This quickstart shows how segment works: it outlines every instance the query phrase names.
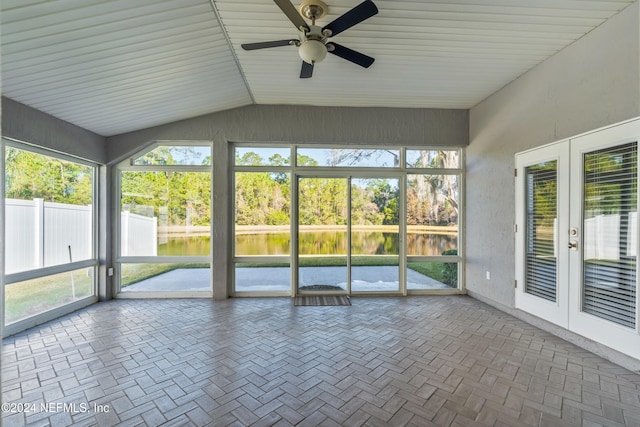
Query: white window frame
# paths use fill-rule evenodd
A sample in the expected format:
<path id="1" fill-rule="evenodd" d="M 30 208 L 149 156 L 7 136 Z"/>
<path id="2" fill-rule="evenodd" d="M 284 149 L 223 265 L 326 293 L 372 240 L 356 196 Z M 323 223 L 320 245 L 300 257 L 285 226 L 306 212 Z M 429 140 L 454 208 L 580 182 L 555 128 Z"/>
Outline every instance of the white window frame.
<path id="1" fill-rule="evenodd" d="M 98 164 L 90 161 L 59 152 L 38 147 L 28 143 L 9 138 L 3 137 L 1 141 L 1 161 L 2 179 L 1 183 L 2 211 L 1 223 L 2 231 L 2 290 L 1 294 L 3 310 L 2 314 L 3 336 L 8 336 L 90 305 L 98 301 L 97 291 L 99 262 L 98 258 L 99 200 Z M 11 274 L 5 274 L 4 256 L 6 248 L 4 237 L 5 231 L 5 177 L 6 171 L 4 161 L 6 153 L 6 147 L 10 147 L 87 166 L 92 168 L 92 253 L 90 259 L 24 271 Z M 5 286 L 25 281 L 73 271 L 84 268 L 93 268 L 93 279 L 91 295 L 73 302 L 45 311 L 9 324 L 5 324 Z"/>
<path id="2" fill-rule="evenodd" d="M 457 244 L 458 256 L 425 256 L 407 255 L 404 246 L 406 239 L 406 202 L 400 205 L 400 238 L 401 246 L 399 267 L 400 287 L 398 292 L 383 292 L 382 295 L 403 295 L 462 294 L 466 292 L 464 280 L 465 223 L 464 214 L 465 190 L 465 152 L 463 147 L 455 146 L 436 146 L 402 145 L 389 147 L 377 145 L 295 144 L 269 144 L 267 148 L 290 148 L 290 166 L 251 166 L 235 164 L 235 147 L 251 147 L 260 148 L 262 144 L 258 142 L 236 142 L 230 144 L 229 159 L 231 167 L 230 194 L 235 194 L 235 172 L 289 172 L 291 176 L 291 221 L 290 225 L 291 247 L 290 256 L 270 257 L 260 256 L 235 256 L 235 217 L 230 221 L 231 251 L 231 295 L 238 297 L 273 296 L 291 296 L 295 294 L 297 281 L 297 249 L 295 238 L 297 231 L 297 178 L 318 176 L 363 178 L 378 177 L 398 178 L 400 190 L 404 195 L 402 199 L 406 199 L 407 175 L 455 175 L 459 178 L 458 240 Z M 367 149 L 378 150 L 388 148 L 399 151 L 399 167 L 339 166 L 297 166 L 297 148 L 354 149 Z M 291 269 L 291 290 L 287 292 L 235 292 L 235 263 L 259 263 L 260 261 L 269 262 L 288 262 Z M 407 290 L 406 281 L 407 262 L 443 262 L 458 263 L 458 287 L 449 289 Z M 424 168 L 406 167 L 406 150 L 442 150 L 459 152 L 459 168 Z M 234 212 L 235 196 L 230 202 L 230 212 Z M 374 294 L 377 292 L 359 292 L 356 294 Z"/>
<path id="3" fill-rule="evenodd" d="M 115 217 L 115 234 L 113 251 L 116 269 L 113 282 L 114 297 L 124 299 L 153 298 L 212 298 L 213 294 L 212 286 L 213 280 L 210 274 L 209 290 L 205 291 L 149 291 L 123 292 L 121 286 L 121 272 L 123 264 L 145 263 L 154 264 L 160 263 L 209 264 L 212 273 L 213 261 L 213 239 L 211 239 L 210 253 L 206 256 L 124 256 L 120 255 L 121 245 L 121 222 L 120 218 L 121 200 L 121 171 L 130 171 L 155 172 L 161 171 L 184 172 L 201 172 L 210 174 L 210 206 L 213 207 L 213 143 L 209 140 L 157 140 L 137 151 L 116 165 L 114 176 L 114 197 L 113 202 Z M 205 166 L 197 165 L 137 165 L 133 164 L 134 159 L 159 147 L 160 146 L 205 146 L 210 147 L 212 160 L 210 164 Z M 213 237 L 213 221 L 211 221 L 209 233 Z"/>

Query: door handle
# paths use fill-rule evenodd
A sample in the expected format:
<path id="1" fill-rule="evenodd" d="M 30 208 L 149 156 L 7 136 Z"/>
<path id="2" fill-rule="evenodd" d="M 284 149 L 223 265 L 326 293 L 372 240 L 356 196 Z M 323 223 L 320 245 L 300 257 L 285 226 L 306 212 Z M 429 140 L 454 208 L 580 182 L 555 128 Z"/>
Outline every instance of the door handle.
<path id="1" fill-rule="evenodd" d="M 568 243 L 568 247 L 570 250 L 574 250 L 577 251 L 578 249 L 578 242 L 576 241 L 571 241 Z"/>

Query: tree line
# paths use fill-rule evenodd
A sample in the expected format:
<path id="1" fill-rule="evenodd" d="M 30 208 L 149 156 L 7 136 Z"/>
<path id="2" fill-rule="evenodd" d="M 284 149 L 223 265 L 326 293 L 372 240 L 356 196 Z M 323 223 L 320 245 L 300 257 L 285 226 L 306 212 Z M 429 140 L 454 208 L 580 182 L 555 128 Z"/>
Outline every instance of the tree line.
<path id="1" fill-rule="evenodd" d="M 211 217 L 211 173 L 167 171 L 121 171 L 121 208 L 142 215 L 159 217 L 162 225 L 209 225 Z M 84 205 L 92 203 L 93 176 L 92 167 L 23 150 L 6 147 L 6 198 L 27 199 L 42 198 L 46 201 Z M 235 177 L 235 220 L 238 225 L 288 225 L 291 217 L 291 174 L 280 171 L 236 172 Z M 407 221 L 408 225 L 456 225 L 458 220 L 458 175 L 417 173 L 408 175 L 406 201 Z M 305 179 L 299 181 L 299 222 L 304 225 L 344 225 L 347 220 L 347 180 L 327 178 Z M 358 225 L 394 225 L 399 223 L 399 190 L 396 179 L 355 179 L 351 189 L 352 223 Z M 137 164 L 160 165 L 175 165 L 181 157 L 195 156 L 187 147 L 179 147 L 176 152 L 169 147 L 159 147 L 135 160 Z M 450 168 L 459 161 L 456 151 L 441 151 L 425 150 L 414 166 L 425 168 L 433 167 Z M 289 160 L 279 155 L 264 160 L 258 153 L 250 152 L 235 160 L 237 165 L 261 165 L 288 166 Z M 337 150 L 336 156 L 341 162 L 358 161 L 368 150 Z M 300 155 L 297 160 L 298 166 L 317 166 L 317 160 Z M 211 160 L 209 155 L 201 160 L 202 165 L 209 165 Z"/>

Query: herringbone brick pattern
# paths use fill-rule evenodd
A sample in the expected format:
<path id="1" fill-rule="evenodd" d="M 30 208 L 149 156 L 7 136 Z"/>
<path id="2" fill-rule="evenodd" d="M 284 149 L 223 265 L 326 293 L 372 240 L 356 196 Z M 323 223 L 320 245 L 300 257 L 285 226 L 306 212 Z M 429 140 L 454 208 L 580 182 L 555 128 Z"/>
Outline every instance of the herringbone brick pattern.
<path id="1" fill-rule="evenodd" d="M 558 426 L 567 425 L 640 426 L 640 376 L 621 368 L 575 346 L 464 295 L 402 298 L 354 298 L 352 307 L 294 307 L 289 298 L 233 299 L 220 302 L 205 300 L 118 300 L 99 304 L 3 341 L 3 402 L 37 403 L 37 410 L 3 413 L 3 425 L 104 426 L 122 425 L 213 426 L 431 426 Z"/>

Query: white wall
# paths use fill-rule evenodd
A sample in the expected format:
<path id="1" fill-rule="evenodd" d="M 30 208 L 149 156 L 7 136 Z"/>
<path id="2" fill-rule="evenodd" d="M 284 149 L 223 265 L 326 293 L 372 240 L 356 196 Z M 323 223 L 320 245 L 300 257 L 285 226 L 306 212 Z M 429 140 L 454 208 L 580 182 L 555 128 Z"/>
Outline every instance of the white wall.
<path id="1" fill-rule="evenodd" d="M 514 154 L 518 152 L 640 115 L 640 10 L 636 2 L 585 36 L 474 107 L 470 111 L 470 144 L 467 150 L 467 198 L 466 202 L 467 242 L 466 284 L 469 292 L 508 308 L 514 307 L 515 250 L 513 226 L 515 219 L 514 178 Z M 485 271 L 491 271 L 491 280 L 486 279 Z"/>

